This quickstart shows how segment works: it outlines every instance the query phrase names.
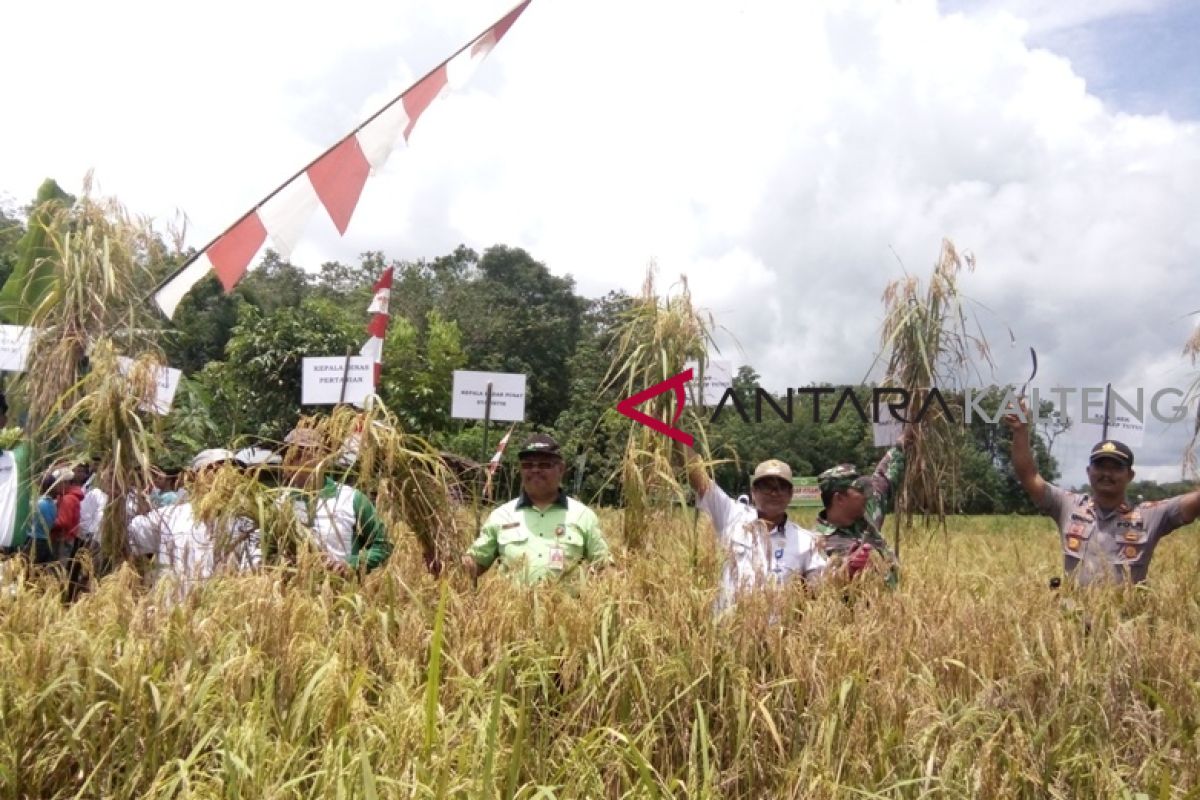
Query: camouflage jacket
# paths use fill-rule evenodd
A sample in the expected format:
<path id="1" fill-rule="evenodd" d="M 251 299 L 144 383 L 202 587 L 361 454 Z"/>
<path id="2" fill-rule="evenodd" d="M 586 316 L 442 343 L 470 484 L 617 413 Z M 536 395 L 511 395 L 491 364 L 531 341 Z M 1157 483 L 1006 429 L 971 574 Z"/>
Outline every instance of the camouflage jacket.
<path id="1" fill-rule="evenodd" d="M 823 552 L 830 560 L 831 566 L 841 562 L 856 543 L 863 542 L 869 544 L 886 558 L 891 565 L 886 582 L 889 586 L 895 586 L 898 581 L 898 560 L 886 542 L 882 533 L 887 506 L 891 503 L 894 490 L 899 484 L 903 476 L 905 465 L 905 455 L 903 449 L 894 445 L 882 458 L 869 478 L 870 485 L 864 492 L 867 496 L 863 515 L 849 526 L 834 526 L 825 519 L 823 510 L 817 517 L 814 529 L 821 538 Z"/>

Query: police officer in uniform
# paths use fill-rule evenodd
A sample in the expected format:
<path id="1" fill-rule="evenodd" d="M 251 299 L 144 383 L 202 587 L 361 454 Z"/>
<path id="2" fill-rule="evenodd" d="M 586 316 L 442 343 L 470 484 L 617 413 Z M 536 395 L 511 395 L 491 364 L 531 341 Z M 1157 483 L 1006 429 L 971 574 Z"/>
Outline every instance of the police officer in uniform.
<path id="1" fill-rule="evenodd" d="M 897 444 L 887 451 L 870 476 L 861 476 L 853 464 L 843 464 L 830 468 L 817 476 L 824 509 L 818 513 L 815 525 L 822 549 L 834 569 L 842 570 L 848 577 L 854 577 L 868 567 L 875 552 L 887 566 L 886 585 L 896 587 L 899 576 L 899 560 L 887 545 L 882 533 L 886 509 L 902 479 L 905 466 L 905 447 L 909 436 L 906 428 L 900 435 Z"/>
<path id="2" fill-rule="evenodd" d="M 497 508 L 488 516 L 479 535 L 461 560 L 471 576 L 477 576 L 499 561 L 500 572 L 516 583 L 526 585 L 577 577 L 585 563 L 598 568 L 609 561 L 609 550 L 594 512 L 576 499 L 567 497 L 561 486 L 566 467 L 558 443 L 547 434 L 533 434 L 518 452 L 522 490 L 520 496 Z"/>
<path id="3" fill-rule="evenodd" d="M 1200 490 L 1157 502 L 1142 502 L 1133 507 L 1126 499 L 1126 489 L 1134 477 L 1134 456 L 1130 448 L 1121 442 L 1109 439 L 1095 445 L 1090 454 L 1087 472 L 1092 493 L 1088 495 L 1066 491 L 1045 481 L 1039 474 L 1031 447 L 1028 423 L 1012 413 L 1004 418 L 1013 433 L 1012 462 L 1016 476 L 1031 499 L 1041 512 L 1055 519 L 1059 527 L 1065 572 L 1080 585 L 1108 582 L 1142 583 L 1146 579 L 1151 558 L 1159 540 L 1174 530 L 1193 521 L 1200 512 Z"/>

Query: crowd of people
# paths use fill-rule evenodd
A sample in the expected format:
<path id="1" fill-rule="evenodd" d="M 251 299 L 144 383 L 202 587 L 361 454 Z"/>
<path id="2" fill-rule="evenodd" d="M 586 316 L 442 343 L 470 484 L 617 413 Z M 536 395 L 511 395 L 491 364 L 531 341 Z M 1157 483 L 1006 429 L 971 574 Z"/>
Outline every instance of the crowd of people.
<path id="1" fill-rule="evenodd" d="M 223 468 L 275 475 L 280 489 L 275 502 L 311 541 L 330 571 L 345 576 L 380 568 L 393 552 L 392 540 L 370 497 L 326 470 L 333 450 L 320 430 L 300 426 L 285 438 L 281 451 L 204 449 L 191 460 L 184 489 L 177 474 L 158 472 L 151 487 L 126 497 L 124 520 L 129 552 L 150 562 L 158 576 L 170 578 L 179 597 L 215 574 L 255 569 L 263 562 L 262 541 L 256 522 L 244 516 L 200 514 L 193 499 L 204 498 Z M 868 475 L 842 463 L 818 475 L 822 506 L 811 531 L 788 517 L 794 482 L 789 464 L 773 459 L 758 464 L 751 475 L 749 495 L 734 499 L 712 480 L 704 463 L 689 449 L 684 464 L 698 507 L 708 515 L 725 560 L 717 607 L 727 609 L 745 592 L 798 579 L 813 590 L 830 581 L 844 584 L 870 572 L 891 588 L 899 582 L 900 564 L 882 534 L 885 511 L 904 478 L 907 430 Z M 1111 439 L 1094 446 L 1087 465 L 1092 494 L 1071 493 L 1049 483 L 1036 472 L 1028 425 L 1018 413 L 1004 418 L 1013 433 L 1014 473 L 1037 507 L 1058 523 L 1065 573 L 1080 584 L 1145 581 L 1154 549 L 1162 537 L 1200 516 L 1200 490 L 1163 501 L 1129 505 L 1124 492 L 1134 476 L 1132 449 Z M 563 491 L 566 466 L 559 444 L 547 434 L 533 434 L 518 451 L 520 495 L 492 510 L 460 562 L 474 579 L 494 566 L 508 579 L 523 585 L 575 581 L 612 563 L 612 556 L 595 511 Z M 109 501 L 90 463 L 56 465 L 41 478 L 39 494 L 29 516 L 23 552 L 35 568 L 60 570 L 72 599 L 86 586 L 83 552 L 93 564 L 101 563 L 101 531 Z"/>

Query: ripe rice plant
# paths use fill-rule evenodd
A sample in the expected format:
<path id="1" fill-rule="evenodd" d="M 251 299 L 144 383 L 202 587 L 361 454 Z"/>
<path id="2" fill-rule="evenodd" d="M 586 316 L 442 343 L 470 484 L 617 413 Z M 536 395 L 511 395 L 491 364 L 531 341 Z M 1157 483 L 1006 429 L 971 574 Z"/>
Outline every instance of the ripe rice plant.
<path id="1" fill-rule="evenodd" d="M 961 272 L 975 269 L 971 255 L 960 257 L 952 242 L 946 239 L 926 287 L 913 275 L 889 283 L 883 295 L 884 315 L 880 342 L 886 357 L 884 386 L 905 389 L 912 398 L 923 398 L 933 387 L 939 389 L 952 415 L 933 401 L 919 422 L 910 426 L 905 478 L 897 499 L 897 508 L 909 518 L 915 512 L 945 520 L 951 486 L 958 485 L 962 429 L 951 416 L 962 417 L 961 403 L 953 394 L 966 374 L 977 373 L 976 358 L 991 364 L 988 344 L 980 327 L 971 333 L 958 281 Z"/>
<path id="2" fill-rule="evenodd" d="M 689 518 L 669 519 L 651 555 L 636 555 L 614 534 L 619 563 L 573 596 L 548 587 L 529 592 L 489 575 L 475 593 L 438 585 L 415 559 L 396 559 L 363 582 L 341 582 L 304 557 L 293 570 L 220 577 L 170 607 L 123 568 L 77 605 L 62 606 L 55 587 L 19 579 L 0 588 L 0 797 L 88 797 L 679 797 L 1189 797 L 1200 788 L 1199 604 L 1194 587 L 1200 552 L 1194 529 L 1181 531 L 1161 545 L 1149 588 L 1051 592 L 1045 582 L 1061 568 L 1061 550 L 1051 522 L 1040 518 L 950 518 L 948 537 L 915 537 L 897 591 L 866 585 L 808 596 L 800 587 L 748 597 L 724 617 L 712 616 L 720 555 L 705 522 L 699 573 L 690 571 Z M 602 510 L 602 523 L 612 530 L 621 510 Z"/>
<path id="3" fill-rule="evenodd" d="M 655 271 L 653 266 L 648 269 L 641 296 L 631 306 L 619 326 L 615 354 L 605 382 L 628 397 L 681 373 L 687 360 L 705 361 L 712 339 L 713 319 L 693 306 L 685 277 L 681 279 L 676 292 L 659 297 L 655 285 Z M 619 478 L 622 489 L 625 539 L 630 549 L 639 550 L 647 545 L 649 532 L 658 526 L 661 513 L 687 498 L 673 460 L 675 445 L 669 438 L 638 423 L 631 422 Z M 675 392 L 667 391 L 641 404 L 640 411 L 671 425 L 676 415 Z M 682 420 L 695 420 L 691 410 Z"/>

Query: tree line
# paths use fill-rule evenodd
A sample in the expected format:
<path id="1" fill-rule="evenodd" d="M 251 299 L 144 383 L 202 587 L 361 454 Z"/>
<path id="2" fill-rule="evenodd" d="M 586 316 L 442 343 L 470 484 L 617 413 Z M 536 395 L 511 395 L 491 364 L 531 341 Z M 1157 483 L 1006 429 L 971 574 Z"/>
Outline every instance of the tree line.
<path id="1" fill-rule="evenodd" d="M 212 276 L 196 286 L 156 336 L 167 363 L 185 373 L 166 422 L 160 456 L 165 467 L 181 466 L 196 450 L 235 442 L 279 441 L 302 414 L 320 410 L 299 406 L 301 358 L 356 352 L 364 340 L 373 283 L 389 265 L 395 272 L 379 397 L 412 433 L 423 435 L 445 451 L 479 461 L 487 460 L 480 423 L 450 419 L 452 372 L 462 369 L 525 373 L 528 377 L 525 430 L 549 431 L 563 444 L 572 473 L 566 482 L 586 500 L 611 504 L 619 500 L 618 471 L 631 423 L 614 409 L 622 394 L 607 380 L 615 354 L 615 331 L 635 298 L 621 291 L 590 299 L 580 295 L 570 274 L 559 276 L 523 249 L 498 244 L 480 252 L 464 246 L 430 260 L 396 261 L 377 251 L 364 252 L 356 263 L 327 262 L 309 270 L 270 251 L 229 295 Z M 850 462 L 866 469 L 880 457 L 869 426 L 852 414 L 814 422 L 802 397 L 790 422 L 768 414 L 760 421 L 725 412 L 705 431 L 714 455 L 725 460 L 716 469 L 716 480 L 731 493 L 744 490 L 753 464 L 770 457 L 784 459 L 798 475 L 814 475 L 834 464 Z M 1033 511 L 1009 469 L 1011 438 L 1006 427 L 974 421 L 960 432 L 961 474 L 953 477 L 953 509 L 965 513 L 1027 513 Z M 46 202 L 72 203 L 74 199 L 48 180 L 25 209 L 0 206 L 0 302 L 36 291 L 39 252 L 38 209 Z M 734 389 L 750 409 L 761 377 L 745 364 L 734 379 Z M 1034 441 L 1040 472 L 1050 479 L 1058 477 L 1057 465 L 1047 447 L 1055 432 Z M 156 268 L 164 277 L 191 254 L 164 247 Z M 24 322 L 11 303 L 2 307 L 6 323 Z M 994 411 L 1004 395 L 1001 388 L 981 404 Z M 498 484 L 510 488 L 517 482 L 506 465 Z M 868 405 L 872 387 L 860 386 L 855 392 Z M 489 441 L 497 442 L 502 428 L 495 424 Z"/>

